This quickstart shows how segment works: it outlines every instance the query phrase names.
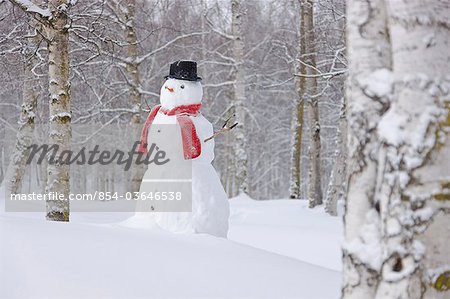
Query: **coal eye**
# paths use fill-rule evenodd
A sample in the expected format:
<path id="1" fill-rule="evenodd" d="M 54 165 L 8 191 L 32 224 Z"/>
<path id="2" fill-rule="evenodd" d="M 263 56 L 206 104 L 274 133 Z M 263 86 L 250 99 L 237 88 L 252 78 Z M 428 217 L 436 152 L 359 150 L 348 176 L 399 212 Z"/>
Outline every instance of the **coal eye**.
<path id="1" fill-rule="evenodd" d="M 180 86 L 183 90 L 185 86 L 183 85 Z"/>

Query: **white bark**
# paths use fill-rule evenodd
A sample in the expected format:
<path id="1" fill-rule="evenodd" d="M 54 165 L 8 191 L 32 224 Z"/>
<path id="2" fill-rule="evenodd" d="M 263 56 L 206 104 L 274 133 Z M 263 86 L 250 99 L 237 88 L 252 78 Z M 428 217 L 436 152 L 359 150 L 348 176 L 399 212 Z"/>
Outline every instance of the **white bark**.
<path id="1" fill-rule="evenodd" d="M 129 92 L 129 99 L 133 113 L 131 119 L 131 123 L 133 138 L 134 141 L 139 141 L 141 130 L 141 118 L 140 114 L 141 108 L 141 85 L 139 69 L 139 65 L 137 62 L 139 52 L 137 35 L 136 34 L 136 10 L 135 6 L 136 6 L 135 0 L 127 0 L 125 3 L 126 7 L 125 20 L 125 29 L 127 45 L 127 50 L 126 69 L 128 78 Z M 138 165 L 134 164 L 131 169 L 131 192 L 138 192 L 144 173 L 144 169 L 143 165 Z"/>
<path id="2" fill-rule="evenodd" d="M 232 14 L 232 22 L 233 48 L 234 65 L 233 66 L 233 90 L 234 92 L 232 101 L 233 111 L 236 117 L 235 120 L 239 125 L 233 129 L 233 134 L 234 138 L 233 143 L 233 156 L 235 160 L 234 172 L 233 176 L 235 181 L 233 192 L 228 196 L 235 196 L 239 193 L 248 191 L 247 147 L 247 142 L 244 130 L 245 122 L 245 114 L 244 103 L 246 99 L 245 96 L 244 58 L 244 43 L 242 30 L 243 14 L 240 0 L 231 0 Z"/>
<path id="3" fill-rule="evenodd" d="M 366 91 L 367 87 L 362 81 L 378 70 L 384 70 L 388 73 L 391 66 L 390 47 L 386 25 L 386 14 L 383 1 L 348 0 L 347 5 L 347 43 L 349 66 L 348 81 L 346 93 L 348 101 L 348 163 L 349 181 L 347 193 L 345 219 L 345 242 L 343 250 L 344 257 L 343 280 L 343 298 L 348 299 L 373 298 L 375 294 L 378 278 L 379 264 L 376 260 L 379 244 L 379 221 L 376 216 L 374 194 L 376 185 L 377 165 L 376 160 L 379 143 L 374 132 L 381 116 L 387 108 L 389 104 L 387 97 L 378 97 Z"/>
<path id="4" fill-rule="evenodd" d="M 314 4 L 312 0 L 303 0 L 301 3 L 301 15 L 304 29 L 302 33 L 305 45 L 300 57 L 302 64 L 307 64 L 306 73 L 301 73 L 307 75 L 304 82 L 303 96 L 306 100 L 307 106 L 307 114 L 309 126 L 309 142 L 310 158 L 309 169 L 308 192 L 309 206 L 312 207 L 322 204 L 321 169 L 321 151 L 320 128 L 318 97 L 315 96 L 317 92 L 317 77 L 314 76 L 316 72 L 316 49 L 315 44 L 316 42 L 314 30 Z"/>
<path id="5" fill-rule="evenodd" d="M 208 43 L 209 38 L 206 34 L 202 34 L 204 35 L 201 35 L 201 58 L 202 62 L 206 62 L 208 57 L 207 56 L 207 52 L 209 48 Z M 201 29 L 202 33 L 207 31 L 206 17 L 207 19 L 208 5 L 207 0 L 202 0 L 201 2 L 202 8 L 201 25 Z M 210 99 L 209 91 L 209 87 L 205 87 L 203 84 L 203 102 L 209 101 Z M 209 74 L 209 70 L 208 63 L 204 63 L 201 68 L 202 68 L 202 74 Z"/>
<path id="6" fill-rule="evenodd" d="M 301 176 L 301 165 L 302 143 L 304 116 L 304 109 L 305 77 L 295 76 L 295 87 L 297 96 L 295 100 L 295 106 L 292 115 L 291 129 L 292 131 L 291 142 L 292 146 L 291 157 L 290 180 L 290 198 L 295 199 L 300 198 Z M 305 18 L 301 17 L 299 21 L 299 27 L 298 32 L 299 36 L 298 49 L 298 58 L 295 67 L 295 73 L 305 74 L 307 72 L 305 63 L 300 63 L 301 56 L 306 52 L 306 47 L 305 22 Z"/>
<path id="7" fill-rule="evenodd" d="M 348 192 L 346 218 L 346 243 L 344 247 L 344 298 L 408 299 L 431 298 L 448 298 L 449 272 L 448 238 L 450 234 L 449 202 L 450 198 L 450 117 L 450 85 L 447 63 L 450 59 L 448 44 L 450 37 L 449 22 L 450 6 L 448 2 L 436 0 L 427 2 L 417 1 L 406 2 L 393 0 L 368 2 L 350 1 L 348 19 L 350 74 L 349 105 L 351 105 L 349 123 L 350 153 L 351 163 L 360 162 L 359 166 L 352 165 Z M 369 53 L 360 48 L 361 40 L 377 36 L 383 39 L 382 43 L 364 44 L 375 51 L 388 42 L 389 46 L 377 54 L 389 54 L 384 63 L 364 74 L 358 75 L 362 63 L 360 54 Z M 364 15 L 360 9 L 369 7 L 367 16 L 375 23 L 357 21 Z M 363 64 L 380 62 L 381 55 L 365 57 Z M 370 25 L 372 36 L 357 24 Z M 372 113 L 372 117 L 358 118 L 356 114 Z"/>
<path id="8" fill-rule="evenodd" d="M 446 1 L 403 1 L 387 1 L 392 52 L 394 81 L 393 103 L 378 126 L 379 137 L 383 143 L 379 161 L 381 180 L 378 196 L 381 213 L 381 231 L 383 235 L 381 276 L 375 299 L 396 298 L 414 299 L 425 298 L 448 298 L 449 276 L 450 255 L 448 253 L 448 238 L 450 234 L 449 200 L 450 170 L 450 130 L 449 116 L 450 111 L 448 65 L 450 58 L 448 43 L 450 39 L 450 3 Z M 448 281 L 441 286 L 432 287 L 440 275 Z M 427 277 L 430 272 L 436 273 L 434 278 Z"/>
<path id="9" fill-rule="evenodd" d="M 33 68 L 37 62 L 35 55 L 36 39 L 34 38 L 30 38 L 22 51 L 24 58 L 24 75 L 25 79 L 22 90 L 22 99 L 21 112 L 18 124 L 19 124 L 16 142 L 13 153 L 11 156 L 10 163 L 5 178 L 5 189 L 8 194 L 15 194 L 21 192 L 22 182 L 26 167 L 26 161 L 28 157 L 29 147 L 32 143 L 34 127 L 35 127 L 35 117 L 37 101 L 39 94 L 37 89 L 38 86 L 36 78 L 32 71 Z M 36 32 L 30 32 L 30 37 L 37 34 Z"/>
<path id="10" fill-rule="evenodd" d="M 343 96 L 342 102 L 341 113 L 339 121 L 338 138 L 337 150 L 334 165 L 331 173 L 330 182 L 327 191 L 325 202 L 325 211 L 333 216 L 337 216 L 337 202 L 345 197 L 346 187 L 347 182 L 346 177 L 347 149 L 347 131 L 346 100 Z"/>
<path id="11" fill-rule="evenodd" d="M 308 191 L 309 207 L 312 208 L 318 205 L 322 205 L 322 199 L 323 195 L 321 183 L 321 152 L 320 129 L 319 112 L 318 103 L 318 99 L 317 98 L 313 99 L 309 99 L 308 104 L 309 131 L 310 143 L 310 166 L 308 186 Z M 310 90 L 316 90 L 316 83 L 313 83 L 315 87 Z"/>
<path id="12" fill-rule="evenodd" d="M 47 5 L 51 11 L 53 16 L 50 21 L 50 26 L 46 26 L 46 32 L 48 40 L 48 68 L 50 103 L 50 116 L 49 127 L 50 133 L 49 138 L 50 144 L 55 144 L 59 146 L 59 151 L 70 150 L 71 130 L 70 90 L 69 71 L 69 30 L 68 32 L 69 19 L 67 14 L 68 0 L 50 0 Z M 57 192 L 64 195 L 65 200 L 47 202 L 47 219 L 57 221 L 69 221 L 69 203 L 68 198 L 70 185 L 69 182 L 69 165 L 56 163 L 54 164 L 49 163 L 47 170 L 47 183 L 46 192 Z"/>

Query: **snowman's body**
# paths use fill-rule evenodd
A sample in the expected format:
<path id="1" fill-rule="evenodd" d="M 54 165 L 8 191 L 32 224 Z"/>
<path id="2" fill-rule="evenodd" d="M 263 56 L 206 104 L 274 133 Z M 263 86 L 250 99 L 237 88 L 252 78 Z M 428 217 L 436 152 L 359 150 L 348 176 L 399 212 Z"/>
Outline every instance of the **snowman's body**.
<path id="1" fill-rule="evenodd" d="M 203 141 L 214 133 L 212 125 L 200 112 L 194 116 L 188 116 L 191 120 L 201 144 L 201 154 L 197 157 L 192 159 L 192 212 L 169 212 L 139 213 L 139 217 L 144 217 L 166 230 L 174 232 L 195 233 L 205 233 L 221 237 L 227 237 L 229 212 L 228 199 L 215 170 L 211 163 L 214 158 L 214 140 Z M 151 125 L 177 125 L 177 115 L 166 115 L 162 110 L 170 110 L 182 106 L 200 104 L 202 99 L 202 90 L 201 83 L 168 78 L 161 89 L 161 107 Z M 162 129 L 159 138 L 181 138 L 181 133 L 165 136 Z M 154 142 L 155 135 L 150 132 L 147 139 L 147 144 Z M 144 178 L 153 171 L 158 171 L 150 165 Z M 179 145 L 182 141 L 173 143 Z"/>

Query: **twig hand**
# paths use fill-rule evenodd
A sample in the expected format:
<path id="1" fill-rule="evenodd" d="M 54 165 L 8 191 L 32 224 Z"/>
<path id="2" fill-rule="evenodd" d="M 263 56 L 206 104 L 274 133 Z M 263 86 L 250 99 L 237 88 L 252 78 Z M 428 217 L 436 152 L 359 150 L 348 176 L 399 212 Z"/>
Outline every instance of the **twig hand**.
<path id="1" fill-rule="evenodd" d="M 225 122 L 221 129 L 213 133 L 213 135 L 205 139 L 204 142 L 206 142 L 214 138 L 223 133 L 227 132 L 231 130 L 239 124 L 237 123 L 234 124 L 230 126 L 229 127 L 229 123 L 232 117 L 234 117 L 234 115 L 231 115 Z"/>

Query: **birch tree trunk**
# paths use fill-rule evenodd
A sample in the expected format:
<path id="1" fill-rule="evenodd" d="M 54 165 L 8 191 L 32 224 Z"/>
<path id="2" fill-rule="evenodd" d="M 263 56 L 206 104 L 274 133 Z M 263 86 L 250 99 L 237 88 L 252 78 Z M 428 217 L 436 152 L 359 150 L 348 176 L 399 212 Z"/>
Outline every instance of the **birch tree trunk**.
<path id="1" fill-rule="evenodd" d="M 380 177 L 381 181 L 377 196 L 380 206 L 382 241 L 381 272 L 380 281 L 376 294 L 376 299 L 399 298 L 411 299 L 428 298 L 448 298 L 450 294 L 450 257 L 448 247 L 448 239 L 450 235 L 450 94 L 450 80 L 448 73 L 450 30 L 450 2 L 435 0 L 425 2 L 416 0 L 408 2 L 389 0 L 387 4 L 389 31 L 391 39 L 393 74 L 393 101 L 391 107 L 378 125 L 378 134 L 383 146 L 379 158 Z"/>
<path id="2" fill-rule="evenodd" d="M 49 67 L 48 71 L 49 83 L 50 105 L 49 111 L 50 117 L 49 125 L 50 133 L 49 138 L 50 144 L 55 144 L 59 146 L 59 152 L 70 149 L 71 133 L 70 87 L 69 74 L 69 21 L 67 9 L 69 5 L 67 0 L 48 0 L 48 7 L 52 14 L 52 18 L 49 19 L 50 25 L 45 27 L 48 40 L 48 63 Z M 47 201 L 47 219 L 55 221 L 69 221 L 69 203 L 68 198 L 70 185 L 69 182 L 69 165 L 62 163 L 49 163 L 47 169 L 48 174 L 46 192 L 57 192 L 64 195 L 65 200 L 51 201 Z"/>
<path id="3" fill-rule="evenodd" d="M 37 35 L 37 33 L 34 29 L 29 35 L 29 38 L 22 51 L 24 58 L 24 76 L 25 80 L 22 89 L 22 99 L 21 112 L 18 124 L 19 124 L 15 146 L 5 178 L 5 186 L 7 194 L 16 194 L 21 192 L 22 182 L 26 167 L 26 161 L 30 151 L 29 147 L 32 143 L 33 135 L 35 124 L 35 116 L 37 101 L 39 95 L 38 88 L 38 81 L 32 71 L 33 67 L 38 63 L 35 55 L 36 45 L 37 44 L 36 39 L 31 37 Z"/>
<path id="4" fill-rule="evenodd" d="M 330 182 L 327 191 L 325 202 L 325 211 L 333 216 L 337 216 L 337 204 L 339 199 L 344 198 L 346 190 L 346 174 L 347 152 L 347 131 L 346 100 L 343 96 L 340 118 L 339 123 L 338 135 L 339 135 L 335 160 L 330 179 Z"/>
<path id="5" fill-rule="evenodd" d="M 379 217 L 374 198 L 376 184 L 377 170 L 376 158 L 378 154 L 379 142 L 374 132 L 382 114 L 388 109 L 390 87 L 388 82 L 382 86 L 387 90 L 385 94 L 376 93 L 368 87 L 367 81 L 379 73 L 390 76 L 391 61 L 389 35 L 386 26 L 386 11 L 382 0 L 347 0 L 347 55 L 349 62 L 349 66 L 346 95 L 348 100 L 348 161 L 349 181 L 347 193 L 345 217 L 345 241 L 343 249 L 344 262 L 343 273 L 343 298 L 348 299 L 374 298 L 379 277 L 379 261 L 376 257 L 380 255 Z"/>
<path id="6" fill-rule="evenodd" d="M 315 94 L 317 93 L 317 78 L 313 76 L 316 72 L 316 58 L 314 26 L 314 4 L 312 0 L 305 0 L 301 2 L 301 17 L 303 20 L 304 30 L 303 32 L 305 45 L 304 48 L 305 52 L 301 53 L 301 57 L 302 63 L 307 65 L 305 76 L 307 76 L 305 80 L 304 96 L 307 100 L 307 113 L 309 125 L 309 138 L 310 154 L 308 190 L 309 206 L 312 207 L 322 204 L 321 167 L 321 151 L 320 128 L 318 98 Z"/>
<path id="7" fill-rule="evenodd" d="M 301 165 L 302 143 L 304 116 L 304 101 L 305 81 L 305 77 L 301 76 L 295 76 L 295 80 L 296 92 L 298 96 L 295 101 L 295 107 L 293 111 L 291 128 L 292 132 L 292 139 L 291 143 L 292 145 L 291 158 L 290 181 L 290 189 L 289 191 L 291 200 L 300 198 L 301 190 Z M 302 56 L 306 51 L 305 19 L 306 18 L 301 17 L 299 23 L 299 29 L 298 58 L 295 64 L 295 72 L 301 74 L 306 74 L 306 65 L 300 62 Z"/>
<path id="8" fill-rule="evenodd" d="M 207 51 L 209 49 L 208 44 L 209 38 L 206 34 L 202 34 L 201 37 L 201 58 L 204 63 L 202 66 L 203 74 L 209 74 L 209 64 L 204 62 L 206 62 L 208 58 Z M 208 4 L 206 0 L 202 0 L 201 4 L 202 6 L 201 27 L 201 31 L 206 33 L 207 29 L 207 19 L 206 21 L 208 10 Z M 204 87 L 203 90 L 203 102 L 208 101 L 210 100 L 209 89 L 208 87 Z"/>
<path id="9" fill-rule="evenodd" d="M 448 48 L 450 3 L 436 0 L 425 3 L 418 1 L 406 2 L 393 0 L 361 2 L 349 0 L 348 11 L 349 54 L 350 66 L 349 100 L 351 104 L 349 124 L 349 146 L 352 170 L 349 185 L 346 215 L 346 243 L 344 247 L 344 298 L 406 299 L 433 298 L 447 298 L 450 287 L 450 258 L 448 254 L 448 238 L 450 234 L 449 202 L 450 198 L 450 83 L 447 64 L 450 59 Z M 383 56 L 386 62 L 366 73 L 357 73 L 363 63 L 380 61 Z M 376 54 L 361 60 L 361 54 L 370 52 L 369 47 Z M 373 117 L 358 118 L 356 112 L 361 115 L 372 111 Z M 375 43 L 363 43 L 370 36 L 372 41 L 383 38 Z M 361 144 L 365 144 L 365 151 L 361 151 Z M 357 46 L 365 45 L 366 51 Z M 367 22 L 360 16 L 367 16 Z"/>
<path id="10" fill-rule="evenodd" d="M 245 92 L 244 61 L 244 43 L 242 31 L 243 14 L 241 6 L 241 0 L 231 0 L 232 16 L 233 53 L 234 62 L 233 71 L 233 89 L 232 110 L 235 115 L 235 121 L 240 124 L 233 129 L 233 156 L 235 160 L 234 167 L 235 186 L 233 194 L 229 195 L 233 197 L 242 192 L 248 192 L 248 180 L 247 157 L 247 142 L 244 130 L 245 120 L 245 108 L 244 110 Z"/>
<path id="11" fill-rule="evenodd" d="M 140 87 L 141 85 L 139 69 L 139 65 L 137 61 L 138 55 L 138 41 L 135 28 L 136 21 L 135 0 L 127 0 L 126 3 L 125 26 L 127 46 L 127 56 L 126 69 L 129 82 L 129 97 L 133 112 L 131 120 L 131 126 L 134 141 L 139 141 L 141 130 L 141 118 L 140 114 L 141 108 L 141 98 Z M 135 163 L 131 169 L 131 191 L 135 193 L 139 191 L 144 171 L 143 165 L 136 165 Z"/>

